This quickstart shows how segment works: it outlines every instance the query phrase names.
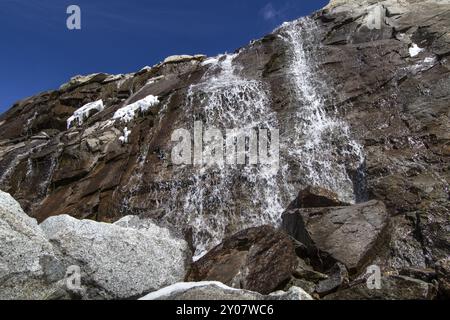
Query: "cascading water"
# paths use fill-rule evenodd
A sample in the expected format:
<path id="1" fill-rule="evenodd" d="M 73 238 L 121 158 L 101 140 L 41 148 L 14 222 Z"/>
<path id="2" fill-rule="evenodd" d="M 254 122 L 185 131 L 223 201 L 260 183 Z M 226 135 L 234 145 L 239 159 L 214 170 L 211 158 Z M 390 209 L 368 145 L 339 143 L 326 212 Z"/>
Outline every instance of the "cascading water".
<path id="1" fill-rule="evenodd" d="M 38 166 L 32 159 L 34 154 L 39 152 L 44 149 L 49 147 L 51 140 L 47 140 L 45 141 L 34 141 L 32 146 L 27 150 L 15 156 L 3 172 L 0 172 L 0 188 L 3 190 L 8 190 L 12 187 L 11 184 L 12 177 L 16 174 L 16 170 L 21 164 L 26 163 L 26 171 L 24 176 L 16 181 L 19 192 L 27 192 L 32 185 L 35 196 L 42 198 L 46 196 L 50 191 L 50 185 L 55 171 L 58 166 L 59 151 L 50 155 L 44 159 L 40 159 L 42 165 Z M 39 181 L 37 185 L 34 184 L 35 180 Z"/>
<path id="2" fill-rule="evenodd" d="M 165 218 L 178 225 L 188 225 L 192 227 L 193 239 L 197 249 L 196 254 L 200 255 L 217 243 L 229 232 L 256 225 L 277 223 L 286 200 L 283 199 L 284 191 L 275 167 L 271 165 L 250 165 L 234 165 L 224 164 L 216 166 L 203 165 L 198 167 L 186 166 L 175 167 L 175 179 L 191 181 L 188 186 L 181 194 L 176 188 L 172 189 L 172 203 L 182 204 L 177 208 L 171 208 Z M 276 113 L 270 109 L 271 101 L 269 90 L 259 81 L 244 78 L 238 75 L 238 65 L 233 62 L 237 55 L 224 55 L 209 65 L 209 69 L 201 82 L 190 87 L 186 100 L 185 113 L 192 116 L 184 123 L 192 123 L 200 120 L 205 130 L 212 128 L 218 129 L 225 134 L 226 130 L 235 129 L 247 133 L 256 129 L 266 129 L 270 131 L 278 128 Z"/>
<path id="3" fill-rule="evenodd" d="M 142 169 L 142 161 L 130 182 L 129 193 L 146 193 L 145 197 L 138 197 L 132 201 L 153 201 L 154 208 L 163 212 L 162 222 L 177 227 L 190 226 L 197 258 L 222 240 L 224 236 L 248 227 L 266 224 L 278 225 L 282 212 L 300 189 L 310 185 L 320 186 L 335 191 L 343 201 L 351 202 L 355 200 L 352 180 L 346 172 L 359 168 L 363 160 L 362 148 L 350 137 L 348 124 L 339 119 L 333 103 L 333 93 L 319 75 L 313 49 L 320 41 L 313 36 L 318 33 L 318 29 L 310 19 L 303 19 L 283 26 L 274 33 L 281 37 L 287 48 L 286 59 L 288 63 L 285 71 L 286 81 L 291 89 L 288 112 L 283 116 L 273 110 L 272 94 L 267 84 L 261 81 L 244 77 L 237 59 L 241 53 L 221 56 L 203 63 L 207 70 L 200 81 L 189 88 L 177 125 L 193 133 L 195 121 L 201 122 L 204 130 L 217 128 L 226 136 L 226 129 L 237 129 L 245 133 L 255 129 L 281 130 L 279 167 L 268 165 L 235 165 L 225 164 L 207 165 L 173 165 L 168 179 L 167 172 L 159 173 L 155 182 L 158 186 L 155 191 L 150 187 L 141 185 Z M 145 149 L 141 158 L 145 160 L 149 150 Z"/>
<path id="4" fill-rule="evenodd" d="M 320 45 L 319 35 L 320 31 L 315 22 L 308 17 L 297 21 L 286 23 L 276 31 L 288 45 L 290 52 L 290 66 L 286 73 L 293 88 L 292 92 L 294 109 L 285 125 L 291 129 L 285 137 L 285 143 L 290 164 L 295 163 L 301 168 L 300 173 L 305 184 L 319 186 L 333 191 L 344 201 L 351 203 L 355 201 L 354 183 L 348 174 L 349 169 L 355 171 L 362 165 L 364 158 L 361 146 L 351 138 L 349 126 L 342 120 L 338 118 L 337 111 L 333 102 L 336 93 L 322 80 L 326 77 L 321 75 L 318 66 L 318 59 L 313 54 L 319 51 L 314 47 Z"/>

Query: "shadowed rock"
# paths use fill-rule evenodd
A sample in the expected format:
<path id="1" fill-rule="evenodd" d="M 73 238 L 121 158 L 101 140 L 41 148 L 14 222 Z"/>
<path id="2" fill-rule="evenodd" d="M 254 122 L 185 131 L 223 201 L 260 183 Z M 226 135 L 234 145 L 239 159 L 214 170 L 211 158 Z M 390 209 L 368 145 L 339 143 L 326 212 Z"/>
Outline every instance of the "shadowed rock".
<path id="1" fill-rule="evenodd" d="M 443 259 L 437 263 L 436 267 L 436 271 L 439 285 L 439 289 L 440 295 L 444 298 L 450 298 L 450 258 L 446 258 L 448 259 Z"/>
<path id="2" fill-rule="evenodd" d="M 381 278 L 381 289 L 369 289 L 366 283 L 361 283 L 348 289 L 342 290 L 326 296 L 324 299 L 329 300 L 432 300 L 436 295 L 436 287 L 429 283 L 423 281 L 402 276 L 390 276 Z"/>
<path id="3" fill-rule="evenodd" d="M 186 279 L 189 281 L 200 281 L 205 280 L 218 281 L 235 288 L 240 288 L 258 292 L 263 294 L 267 294 L 281 288 L 284 282 L 288 281 L 296 266 L 297 260 L 292 242 L 287 235 L 269 226 L 263 226 L 245 230 L 225 239 L 221 244 L 211 250 L 203 257 L 192 265 L 189 273 Z"/>
<path id="4" fill-rule="evenodd" d="M 310 187 L 300 191 L 296 199 L 291 203 L 287 209 L 288 210 L 303 208 L 333 207 L 350 205 L 340 201 L 335 193 L 320 187 Z"/>
<path id="5" fill-rule="evenodd" d="M 351 273 L 357 273 L 368 262 L 373 259 L 377 251 L 377 246 L 386 240 L 385 233 L 388 222 L 388 215 L 384 204 L 378 200 L 346 207 L 315 208 L 291 210 L 283 213 L 282 227 L 287 233 L 307 246 L 313 264 L 322 269 L 330 268 L 336 261 L 343 263 Z"/>

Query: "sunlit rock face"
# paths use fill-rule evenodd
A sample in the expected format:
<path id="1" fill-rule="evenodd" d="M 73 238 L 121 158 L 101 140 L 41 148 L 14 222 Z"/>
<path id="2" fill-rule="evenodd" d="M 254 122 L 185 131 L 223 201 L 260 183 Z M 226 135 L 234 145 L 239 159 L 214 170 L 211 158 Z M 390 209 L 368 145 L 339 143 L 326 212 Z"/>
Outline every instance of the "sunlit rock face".
<path id="1" fill-rule="evenodd" d="M 384 201 L 391 216 L 389 255 L 380 254 L 378 263 L 388 268 L 427 267 L 448 256 L 450 249 L 448 191 L 449 130 L 448 123 L 449 97 L 450 5 L 445 1 L 333 1 L 328 7 L 308 17 L 282 25 L 272 33 L 230 54 L 209 58 L 199 55 L 193 57 L 181 56 L 128 75 L 99 74 L 73 79 L 58 90 L 44 93 L 21 101 L 0 117 L 0 189 L 11 193 L 30 215 L 41 221 L 52 215 L 66 214 L 76 217 L 112 222 L 126 215 L 136 215 L 188 234 L 198 258 L 227 236 L 249 227 L 267 224 L 279 226 L 283 212 L 299 191 L 311 186 L 331 190 L 342 203 L 359 203 L 374 199 Z M 170 157 L 173 149 L 172 134 L 176 129 L 185 129 L 193 134 L 195 121 L 202 123 L 204 131 L 213 127 L 225 133 L 227 129 L 239 129 L 249 132 L 253 129 L 279 130 L 279 165 L 175 165 Z M 76 113 L 84 118 L 68 127 L 67 122 Z M 103 108 L 81 108 L 101 99 Z M 118 110 L 132 110 L 123 117 L 115 117 Z"/>

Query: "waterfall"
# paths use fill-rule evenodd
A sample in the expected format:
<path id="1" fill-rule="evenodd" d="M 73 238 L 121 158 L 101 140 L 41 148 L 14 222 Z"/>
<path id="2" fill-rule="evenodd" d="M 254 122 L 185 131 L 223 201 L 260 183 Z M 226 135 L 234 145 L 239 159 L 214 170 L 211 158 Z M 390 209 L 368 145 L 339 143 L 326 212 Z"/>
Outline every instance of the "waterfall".
<path id="1" fill-rule="evenodd" d="M 277 224 L 286 201 L 278 170 L 270 165 L 234 165 L 224 164 L 217 166 L 175 166 L 175 180 L 189 181 L 188 186 L 181 191 L 177 188 L 172 188 L 171 207 L 167 212 L 165 218 L 173 224 L 191 226 L 197 256 L 219 243 L 226 234 L 248 227 L 266 224 Z M 270 130 L 279 129 L 276 113 L 271 110 L 271 100 L 270 91 L 265 84 L 257 80 L 244 78 L 239 75 L 239 64 L 235 62 L 236 54 L 221 56 L 208 65 L 208 69 L 201 82 L 190 87 L 183 110 L 187 117 L 180 123 L 192 125 L 196 121 L 201 121 L 205 130 L 215 128 L 224 132 L 228 129 L 237 129 L 245 133 L 257 128 Z M 174 208 L 173 203 L 179 204 Z"/>
<path id="2" fill-rule="evenodd" d="M 300 168 L 300 174 L 303 178 L 304 184 L 318 186 L 334 191 L 342 200 L 351 203 L 355 202 L 354 182 L 347 172 L 352 171 L 356 172 L 363 164 L 364 158 L 362 148 L 351 136 L 348 124 L 339 117 L 334 101 L 337 94 L 325 80 L 327 76 L 320 73 L 319 66 L 318 48 L 320 44 L 320 30 L 315 22 L 309 18 L 303 18 L 296 21 L 282 25 L 276 32 L 281 36 L 288 46 L 290 53 L 290 63 L 286 75 L 292 87 L 293 105 L 294 107 L 285 125 L 292 129 L 286 137 L 286 141 L 288 150 L 287 155 L 290 163 L 296 163 Z"/>
<path id="3" fill-rule="evenodd" d="M 20 162 L 28 157 L 29 153 L 30 152 L 26 152 L 21 154 L 16 155 L 14 159 L 13 159 L 3 171 L 0 175 L 0 186 L 2 190 L 8 190 L 8 187 L 10 187 L 10 182 L 9 182 L 16 168 L 20 163 Z"/>
<path id="4" fill-rule="evenodd" d="M 17 190 L 21 191 L 23 189 L 27 190 L 32 183 L 33 185 L 33 181 L 37 176 L 40 180 L 40 183 L 34 191 L 37 196 L 44 197 L 50 192 L 50 184 L 58 164 L 59 151 L 55 154 L 49 154 L 50 160 L 45 159 L 45 165 L 40 166 L 43 168 L 38 168 L 34 162 L 33 164 L 32 156 L 36 153 L 48 147 L 52 140 L 40 141 L 28 146 L 28 149 L 23 152 L 16 155 L 3 172 L 0 172 L 0 187 L 4 190 L 8 190 L 12 187 L 11 182 L 12 176 L 16 174 L 16 170 L 19 165 L 26 161 L 26 171 L 23 177 L 18 180 Z M 26 185 L 26 187 L 22 188 L 22 184 Z"/>
<path id="5" fill-rule="evenodd" d="M 319 62 L 315 54 L 319 41 L 319 30 L 311 19 L 303 19 L 283 26 L 275 31 L 286 48 L 285 81 L 291 90 L 284 114 L 273 110 L 272 93 L 268 84 L 263 81 L 245 77 L 241 73 L 242 68 L 237 59 L 242 52 L 224 55 L 202 62 L 207 69 L 201 80 L 188 88 L 185 100 L 180 107 L 181 112 L 174 126 L 194 132 L 194 122 L 201 122 L 204 130 L 215 128 L 225 133 L 227 129 L 237 129 L 244 132 L 249 132 L 254 129 L 280 130 L 280 166 L 275 169 L 270 165 L 231 165 L 227 164 L 207 165 L 173 165 L 169 171 L 160 172 L 152 179 L 153 185 L 141 184 L 143 167 L 149 149 L 144 149 L 138 165 L 126 188 L 131 196 L 122 203 L 127 210 L 150 207 L 163 214 L 155 217 L 161 223 L 179 228 L 188 226 L 191 230 L 196 259 L 221 241 L 225 236 L 245 228 L 266 224 L 278 225 L 283 211 L 300 189 L 312 185 L 323 187 L 336 192 L 343 201 L 355 202 L 355 192 L 349 172 L 360 168 L 364 160 L 361 146 L 351 138 L 349 127 L 340 117 L 333 101 L 335 94 L 318 70 Z M 165 112 L 161 110 L 158 127 Z"/>

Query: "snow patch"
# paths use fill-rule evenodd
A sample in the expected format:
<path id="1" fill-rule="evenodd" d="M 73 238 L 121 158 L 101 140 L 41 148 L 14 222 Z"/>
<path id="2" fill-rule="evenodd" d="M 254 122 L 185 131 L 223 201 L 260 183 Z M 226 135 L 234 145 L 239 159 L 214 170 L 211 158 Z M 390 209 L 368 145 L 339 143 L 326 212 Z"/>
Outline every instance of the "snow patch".
<path id="1" fill-rule="evenodd" d="M 409 53 L 411 57 L 413 57 L 417 56 L 420 52 L 424 51 L 424 48 L 419 48 L 417 44 L 413 43 L 411 47 L 409 49 Z"/>
<path id="2" fill-rule="evenodd" d="M 216 64 L 220 61 L 216 58 L 210 58 L 206 60 L 201 63 L 202 66 L 204 66 L 212 64 Z"/>
<path id="3" fill-rule="evenodd" d="M 104 105 L 102 100 L 97 100 L 99 101 L 92 102 L 87 104 L 76 110 L 72 116 L 67 119 L 67 129 L 68 129 L 74 125 L 82 125 L 84 121 L 94 114 L 99 112 L 103 110 L 104 109 Z"/>
<path id="4" fill-rule="evenodd" d="M 146 85 L 149 85 L 159 81 L 165 78 L 165 76 L 163 75 L 155 77 L 154 77 L 150 79 L 146 82 Z"/>
<path id="5" fill-rule="evenodd" d="M 155 300 L 164 297 L 169 296 L 173 293 L 179 292 L 183 292 L 189 290 L 193 288 L 209 286 L 216 286 L 225 290 L 239 291 L 240 289 L 231 288 L 220 282 L 214 281 L 202 281 L 200 282 L 187 282 L 177 283 L 159 290 L 151 293 L 139 299 L 140 300 Z"/>
<path id="6" fill-rule="evenodd" d="M 149 71 L 153 68 L 149 66 L 145 66 L 138 72 Z"/>
<path id="7" fill-rule="evenodd" d="M 148 111 L 150 107 L 157 105 L 159 102 L 158 97 L 150 95 L 140 100 L 119 109 L 115 113 L 113 117 L 114 120 L 119 120 L 124 122 L 128 122 L 134 119 L 136 115 L 136 112 L 144 113 Z"/>
<path id="8" fill-rule="evenodd" d="M 121 136 L 120 135 L 119 140 L 124 144 L 128 143 L 129 137 L 130 133 L 131 135 L 131 130 L 128 130 L 128 129 L 126 126 L 123 130 L 123 136 Z"/>

